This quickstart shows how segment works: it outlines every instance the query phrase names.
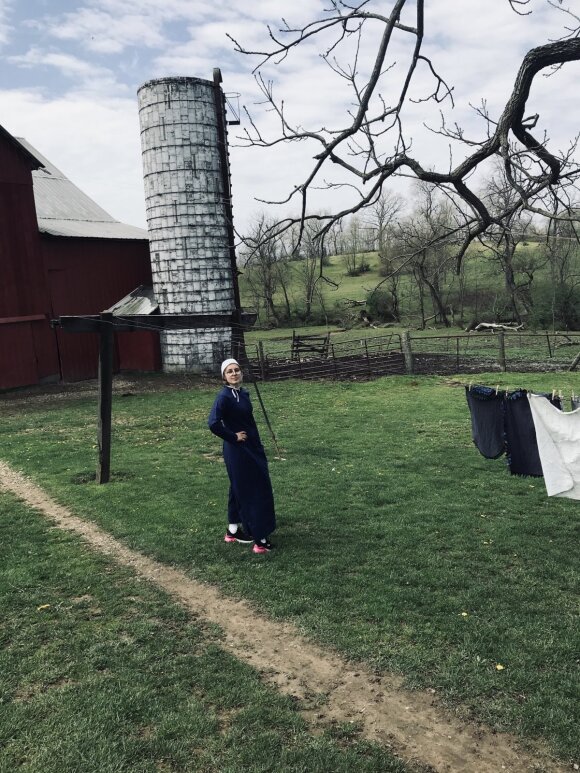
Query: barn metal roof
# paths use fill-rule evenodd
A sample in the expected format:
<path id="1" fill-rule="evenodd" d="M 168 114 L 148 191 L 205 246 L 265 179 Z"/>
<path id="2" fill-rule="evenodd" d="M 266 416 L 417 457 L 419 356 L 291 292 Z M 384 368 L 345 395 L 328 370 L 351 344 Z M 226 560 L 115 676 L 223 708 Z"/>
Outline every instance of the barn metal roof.
<path id="1" fill-rule="evenodd" d="M 18 142 L 44 166 L 32 171 L 33 186 L 39 231 L 55 236 L 114 239 L 144 240 L 149 238 L 146 230 L 122 223 L 114 218 L 75 185 L 58 169 L 23 138 L 17 138 Z"/>
<path id="2" fill-rule="evenodd" d="M 31 169 L 36 169 L 42 165 L 42 163 L 36 155 L 31 153 L 28 146 L 27 147 L 19 140 L 8 132 L 4 127 L 0 125 L 0 136 L 9 141 L 24 157 L 30 165 Z"/>
<path id="3" fill-rule="evenodd" d="M 149 286 L 141 285 L 135 289 L 108 309 L 106 311 L 112 313 L 117 316 L 153 314 L 160 309 L 154 295 L 153 288 Z"/>

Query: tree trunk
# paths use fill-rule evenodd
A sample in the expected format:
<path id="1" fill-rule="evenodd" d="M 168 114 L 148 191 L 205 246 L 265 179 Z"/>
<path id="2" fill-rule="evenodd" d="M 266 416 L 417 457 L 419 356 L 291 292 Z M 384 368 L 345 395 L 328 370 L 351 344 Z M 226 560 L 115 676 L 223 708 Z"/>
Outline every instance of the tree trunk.
<path id="1" fill-rule="evenodd" d="M 436 286 L 433 282 L 430 281 L 426 274 L 425 268 L 422 262 L 419 266 L 419 270 L 421 274 L 422 281 L 428 286 L 432 300 L 434 312 L 439 315 L 440 319 L 446 327 L 451 327 L 445 311 L 444 305 Z"/>
<path id="2" fill-rule="evenodd" d="M 284 282 L 280 280 L 280 284 L 284 298 L 287 319 L 291 319 L 291 309 L 288 295 L 286 286 Z"/>

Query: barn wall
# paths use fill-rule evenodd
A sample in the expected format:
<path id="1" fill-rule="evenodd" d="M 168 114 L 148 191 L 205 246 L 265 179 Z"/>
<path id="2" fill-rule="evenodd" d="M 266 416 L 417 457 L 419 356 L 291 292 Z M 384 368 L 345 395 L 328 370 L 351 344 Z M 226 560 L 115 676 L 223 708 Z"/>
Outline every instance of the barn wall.
<path id="1" fill-rule="evenodd" d="M 61 315 L 98 313 L 114 304 L 140 284 L 152 284 L 148 240 L 80 239 L 48 236 L 38 231 L 30 157 L 0 131 L 0 390 L 59 380 L 70 381 L 96 377 L 98 368 L 98 341 L 96 335 L 56 332 L 50 328 L 49 320 Z M 124 370 L 160 370 L 158 333 L 144 332 L 116 336 L 116 368 Z"/>
<path id="2" fill-rule="evenodd" d="M 107 240 L 55 237 L 42 234 L 42 241 L 44 259 L 48 275 L 49 288 L 54 316 L 95 314 L 107 309 L 141 284 L 151 284 L 151 274 L 148 242 L 135 240 Z M 75 334 L 57 330 L 63 381 L 72 381 L 95 378 L 98 372 L 98 336 L 94 334 Z M 116 335 L 115 370 L 156 370 L 160 369 L 159 336 L 153 331 Z"/>
<path id="3" fill-rule="evenodd" d="M 60 378 L 56 340 L 47 323 L 51 316 L 50 300 L 42 259 L 42 252 L 36 217 L 30 162 L 3 134 L 0 139 L 0 389 L 22 386 Z"/>

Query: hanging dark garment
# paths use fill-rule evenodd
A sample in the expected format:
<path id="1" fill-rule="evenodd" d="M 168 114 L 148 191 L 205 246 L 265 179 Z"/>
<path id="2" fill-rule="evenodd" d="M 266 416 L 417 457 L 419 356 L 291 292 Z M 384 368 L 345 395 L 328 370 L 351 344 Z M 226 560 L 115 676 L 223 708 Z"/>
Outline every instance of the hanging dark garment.
<path id="1" fill-rule="evenodd" d="M 504 420 L 503 404 L 505 392 L 501 390 L 497 391 L 489 387 L 477 385 L 470 388 L 466 386 L 466 397 L 471 416 L 472 439 L 480 453 L 488 459 L 495 459 L 500 457 L 505 451 Z"/>
<path id="2" fill-rule="evenodd" d="M 579 408 L 580 408 L 580 396 L 575 396 L 574 394 L 571 398 L 571 408 L 573 411 Z"/>
<path id="3" fill-rule="evenodd" d="M 511 474 L 526 476 L 542 477 L 543 473 L 539 455 L 534 424 L 527 396 L 527 390 L 522 389 L 506 393 L 504 407 L 504 420 L 507 459 Z M 561 402 L 558 396 L 553 398 L 550 394 L 542 394 L 556 407 L 561 410 Z"/>

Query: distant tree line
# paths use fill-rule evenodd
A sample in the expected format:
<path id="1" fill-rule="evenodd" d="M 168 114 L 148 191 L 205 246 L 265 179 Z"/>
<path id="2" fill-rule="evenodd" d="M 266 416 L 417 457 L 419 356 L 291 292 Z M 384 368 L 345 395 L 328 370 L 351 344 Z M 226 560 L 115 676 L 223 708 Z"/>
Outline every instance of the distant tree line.
<path id="1" fill-rule="evenodd" d="M 370 206 L 346 218 L 336 221 L 322 238 L 314 222 L 297 223 L 274 238 L 263 238 L 271 232 L 272 220 L 265 214 L 259 215 L 243 239 L 239 254 L 243 274 L 242 287 L 266 325 L 356 321 L 362 308 L 377 322 L 397 322 L 424 328 L 429 324 L 469 326 L 481 321 L 491 322 L 512 321 L 536 329 L 580 329 L 580 219 L 541 218 L 514 206 L 512 216 L 482 233 L 458 266 L 455 260 L 454 239 L 462 240 L 456 209 L 436 187 L 418 182 L 410 202 L 385 189 Z M 343 266 L 342 278 L 364 276 L 378 259 L 380 279 L 366 282 L 364 296 L 333 303 L 332 292 L 338 284 L 324 274 L 330 256 L 338 256 Z M 480 193 L 490 211 L 510 211 L 509 197 L 515 195 L 502 177 L 504 172 L 500 165 Z"/>
<path id="2" fill-rule="evenodd" d="M 558 144 L 549 132 L 542 95 L 530 99 L 535 83 L 549 75 L 555 91 L 561 71 L 580 62 L 580 15 L 568 2 L 507 0 L 504 4 L 526 25 L 526 18 L 541 10 L 562 21 L 559 33 L 547 40 L 542 23 L 529 30 L 537 36 L 536 44 L 523 55 L 504 104 L 488 105 L 483 78 L 481 105 L 473 105 L 476 121 L 468 131 L 454 120 L 455 88 L 430 54 L 440 50 L 429 45 L 440 32 L 435 21 L 454 11 L 426 12 L 426 0 L 330 0 L 322 5 L 312 4 L 291 25 L 283 18 L 277 27 L 268 25 L 262 38 L 247 45 L 232 38 L 236 50 L 250 57 L 263 99 L 251 111 L 244 107 L 247 120 L 240 138 L 241 146 L 269 149 L 304 146 L 309 161 L 302 177 L 278 200 L 264 203 L 293 210 L 262 221 L 246 238 L 247 281 L 256 305 L 274 324 L 285 317 L 324 318 L 341 310 L 327 307 L 333 295 L 325 291 L 324 261 L 329 254 L 341 254 L 346 276 L 366 275 L 370 251 L 379 255 L 382 284 L 369 287 L 365 304 L 384 320 L 412 320 L 411 325 L 471 323 L 470 317 L 487 317 L 540 327 L 579 328 L 578 237 L 580 190 L 579 138 L 577 129 Z M 304 47 L 319 53 L 311 74 L 331 71 L 341 111 L 321 126 L 317 111 L 300 116 L 300 96 L 295 92 L 292 106 L 278 95 L 276 69 L 283 76 Z M 424 126 L 443 139 L 448 152 L 440 154 L 434 165 L 420 143 L 414 144 L 411 104 L 422 103 L 428 116 Z M 405 210 L 389 189 L 399 177 L 416 180 L 417 189 Z M 312 201 L 323 190 L 329 191 L 329 212 L 313 210 Z M 491 28 L 486 43 L 490 52 L 503 43 Z M 257 234 L 261 228 L 261 242 L 273 241 L 272 251 L 259 249 Z M 339 188 L 343 195 L 334 208 L 332 194 Z M 271 289 L 276 285 L 285 302 Z"/>

